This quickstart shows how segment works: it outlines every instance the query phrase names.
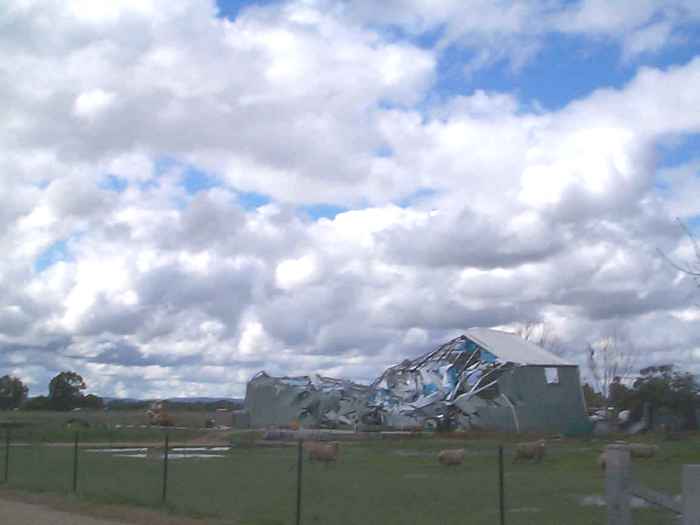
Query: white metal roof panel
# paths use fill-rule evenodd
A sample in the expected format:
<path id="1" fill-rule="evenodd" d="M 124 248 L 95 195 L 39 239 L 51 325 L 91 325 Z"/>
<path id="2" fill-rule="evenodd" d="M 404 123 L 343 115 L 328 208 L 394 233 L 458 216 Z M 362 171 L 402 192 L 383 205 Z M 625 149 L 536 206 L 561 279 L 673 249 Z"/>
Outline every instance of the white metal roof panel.
<path id="1" fill-rule="evenodd" d="M 485 328 L 476 327 L 468 329 L 465 335 L 476 343 L 496 356 L 503 361 L 531 365 L 554 366 L 575 366 L 575 364 L 567 361 L 524 339 L 516 334 Z"/>

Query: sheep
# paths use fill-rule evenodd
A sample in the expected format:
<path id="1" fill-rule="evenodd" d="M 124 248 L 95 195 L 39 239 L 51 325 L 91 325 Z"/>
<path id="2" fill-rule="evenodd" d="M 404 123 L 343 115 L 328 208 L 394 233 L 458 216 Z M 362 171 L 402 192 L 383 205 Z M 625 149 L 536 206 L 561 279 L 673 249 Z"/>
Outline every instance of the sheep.
<path id="1" fill-rule="evenodd" d="M 659 449 L 658 445 L 651 445 L 639 443 L 633 443 L 629 445 L 630 457 L 633 459 L 647 459 L 655 456 Z M 607 458 L 606 451 L 604 451 L 597 457 L 597 465 L 603 470 L 605 470 L 607 465 Z"/>
<path id="2" fill-rule="evenodd" d="M 514 463 L 522 460 L 534 460 L 538 463 L 541 462 L 545 454 L 545 439 L 532 442 L 525 442 L 516 444 L 515 454 L 513 461 Z"/>
<path id="3" fill-rule="evenodd" d="M 604 450 L 598 457 L 597 459 L 597 463 L 601 470 L 605 471 L 606 470 L 607 458 L 606 453 Z"/>
<path id="4" fill-rule="evenodd" d="M 633 443 L 629 445 L 630 450 L 630 454 L 632 458 L 651 458 L 655 456 L 658 449 L 658 445 L 652 445 L 640 443 Z"/>
<path id="5" fill-rule="evenodd" d="M 464 449 L 447 449 L 441 450 L 438 454 L 438 460 L 440 464 L 447 466 L 457 466 L 462 464 L 464 460 L 465 454 Z"/>
<path id="6" fill-rule="evenodd" d="M 336 442 L 327 443 L 313 442 L 304 442 L 304 448 L 309 452 L 309 460 L 312 462 L 316 460 L 329 464 L 331 462 L 337 462 L 339 451 L 339 444 Z"/>

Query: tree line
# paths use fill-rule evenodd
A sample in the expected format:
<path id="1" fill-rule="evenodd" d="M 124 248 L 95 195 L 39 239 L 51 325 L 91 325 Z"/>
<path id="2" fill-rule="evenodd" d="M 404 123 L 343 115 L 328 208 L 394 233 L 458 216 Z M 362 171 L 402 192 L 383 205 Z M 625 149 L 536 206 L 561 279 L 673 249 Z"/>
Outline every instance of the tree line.
<path id="1" fill-rule="evenodd" d="M 78 373 L 71 371 L 63 371 L 52 378 L 49 384 L 49 392 L 47 396 L 39 396 L 28 398 L 29 389 L 19 378 L 9 375 L 0 376 L 0 410 L 10 410 L 20 408 L 31 410 L 48 410 L 65 411 L 78 408 L 93 409 L 100 409 L 104 407 L 104 403 L 101 397 L 91 394 L 86 395 L 82 392 L 87 388 L 85 381 Z"/>
<path id="2" fill-rule="evenodd" d="M 589 382 L 582 384 L 586 406 L 590 409 L 612 411 L 615 415 L 628 410 L 630 421 L 638 421 L 644 417 L 645 405 L 649 411 L 650 425 L 654 425 L 654 415 L 669 414 L 678 419 L 686 429 L 697 429 L 699 425 L 698 414 L 700 407 L 700 384 L 698 377 L 689 372 L 680 370 L 674 364 L 664 364 L 637 369 L 639 353 L 628 344 L 624 344 L 616 332 L 594 345 L 589 344 L 586 350 L 587 364 Z M 551 326 L 545 321 L 524 323 L 518 330 L 518 335 L 556 355 L 563 356 L 564 349 Z M 700 278 L 700 270 L 692 274 Z"/>
<path id="3" fill-rule="evenodd" d="M 665 413 L 677 418 L 683 427 L 689 429 L 698 429 L 698 414 L 700 407 L 700 383 L 695 375 L 689 372 L 679 371 L 672 363 L 642 368 L 631 382 L 624 383 L 621 376 L 614 376 L 604 390 L 597 389 L 586 382 L 583 387 L 587 407 L 607 408 L 618 414 L 624 411 L 629 411 L 630 421 L 637 421 L 644 417 L 645 405 L 649 410 L 650 424 L 654 425 L 656 416 Z"/>
<path id="4" fill-rule="evenodd" d="M 153 400 L 113 399 L 108 403 L 100 397 L 92 394 L 83 394 L 87 387 L 83 378 L 77 372 L 65 371 L 54 376 L 49 384 L 49 392 L 47 396 L 28 397 L 29 389 L 19 378 L 9 375 L 0 376 L 0 410 L 11 410 L 20 408 L 26 410 L 45 410 L 66 411 L 78 408 L 85 409 L 103 409 L 109 404 L 109 410 L 145 410 L 150 406 Z M 204 411 L 212 411 L 221 409 L 232 410 L 243 408 L 241 402 L 233 399 L 220 399 L 208 401 L 186 401 L 168 400 L 168 409 L 173 410 Z"/>

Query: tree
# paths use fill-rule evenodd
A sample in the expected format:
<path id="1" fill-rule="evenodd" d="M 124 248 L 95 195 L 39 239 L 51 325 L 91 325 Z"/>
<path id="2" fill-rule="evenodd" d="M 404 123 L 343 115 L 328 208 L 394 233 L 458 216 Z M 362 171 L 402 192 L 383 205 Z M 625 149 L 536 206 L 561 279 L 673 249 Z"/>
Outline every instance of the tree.
<path id="1" fill-rule="evenodd" d="M 69 371 L 64 371 L 55 376 L 51 381 L 49 385 L 49 403 L 51 408 L 55 410 L 69 410 L 80 405 L 83 397 L 82 392 L 86 387 L 84 380 L 79 374 Z"/>
<path id="2" fill-rule="evenodd" d="M 618 412 L 625 409 L 630 408 L 630 402 L 634 396 L 634 391 L 622 383 L 622 378 L 619 376 L 615 376 L 609 386 L 609 392 L 608 390 L 609 397 L 608 401 Z"/>
<path id="3" fill-rule="evenodd" d="M 700 404 L 700 384 L 692 373 L 676 371 L 674 365 L 651 366 L 640 370 L 640 377 L 633 383 L 633 394 L 634 408 L 638 410 L 645 403 L 649 403 L 654 409 L 665 408 L 683 419 L 691 430 L 697 427 L 696 410 Z"/>
<path id="4" fill-rule="evenodd" d="M 539 346 L 556 355 L 562 355 L 563 351 L 561 343 L 550 324 L 545 321 L 539 322 L 527 322 L 519 326 L 516 332 L 519 336 L 528 341 Z"/>
<path id="5" fill-rule="evenodd" d="M 687 261 L 683 264 L 679 264 L 670 259 L 671 258 L 658 248 L 657 249 L 660 255 L 676 269 L 694 278 L 697 284 L 700 285 L 700 244 L 697 239 L 688 226 L 679 219 L 676 220 L 684 231 L 690 243 L 694 253 L 695 261 Z"/>
<path id="6" fill-rule="evenodd" d="M 26 398 L 28 393 L 28 387 L 24 385 L 20 379 L 9 375 L 0 376 L 0 409 L 6 410 L 19 407 Z"/>
<path id="7" fill-rule="evenodd" d="M 607 403 L 611 403 L 611 386 L 615 383 L 619 385 L 626 379 L 630 378 L 635 365 L 636 355 L 630 347 L 621 344 L 616 334 L 594 344 L 589 344 L 587 349 L 588 359 L 588 367 L 594 387 L 603 397 Z"/>
<path id="8" fill-rule="evenodd" d="M 85 396 L 81 399 L 80 407 L 87 409 L 100 410 L 104 408 L 104 402 L 102 398 L 93 394 L 89 394 Z"/>
<path id="9" fill-rule="evenodd" d="M 49 410 L 50 406 L 48 397 L 44 396 L 36 396 L 28 399 L 23 407 L 26 410 Z"/>
<path id="10" fill-rule="evenodd" d="M 605 400 L 600 393 L 595 391 L 591 385 L 585 382 L 582 387 L 584 398 L 586 405 L 589 409 L 594 407 L 596 408 L 605 406 Z"/>

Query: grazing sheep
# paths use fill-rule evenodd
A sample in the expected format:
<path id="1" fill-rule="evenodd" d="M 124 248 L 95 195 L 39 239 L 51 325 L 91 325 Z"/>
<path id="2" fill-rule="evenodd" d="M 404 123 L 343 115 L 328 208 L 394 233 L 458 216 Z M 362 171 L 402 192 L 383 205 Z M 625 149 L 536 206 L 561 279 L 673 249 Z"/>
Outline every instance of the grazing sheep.
<path id="1" fill-rule="evenodd" d="M 329 443 L 311 442 L 304 443 L 304 448 L 309 452 L 309 460 L 313 462 L 315 460 L 323 462 L 327 464 L 331 462 L 336 462 L 338 458 L 339 448 L 339 444 L 336 442 Z"/>
<path id="2" fill-rule="evenodd" d="M 438 455 L 438 460 L 440 464 L 447 466 L 456 466 L 462 464 L 465 456 L 464 449 L 446 449 L 440 451 Z"/>
<path id="3" fill-rule="evenodd" d="M 516 446 L 513 463 L 517 462 L 521 460 L 533 460 L 538 463 L 541 462 L 545 454 L 545 440 L 543 439 L 537 441 L 518 443 Z"/>
<path id="4" fill-rule="evenodd" d="M 630 450 L 630 454 L 632 458 L 651 458 L 655 456 L 658 449 L 658 445 L 653 445 L 638 443 L 633 443 L 629 445 Z"/>
<path id="5" fill-rule="evenodd" d="M 606 469 L 607 460 L 607 456 L 605 451 L 604 451 L 598 456 L 597 461 L 597 463 L 601 470 L 605 471 Z"/>
<path id="6" fill-rule="evenodd" d="M 637 443 L 629 444 L 630 456 L 633 459 L 645 459 L 654 457 L 660 448 L 656 445 L 652 445 Z M 597 457 L 597 463 L 602 470 L 606 470 L 607 460 L 606 451 L 604 451 Z"/>

